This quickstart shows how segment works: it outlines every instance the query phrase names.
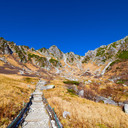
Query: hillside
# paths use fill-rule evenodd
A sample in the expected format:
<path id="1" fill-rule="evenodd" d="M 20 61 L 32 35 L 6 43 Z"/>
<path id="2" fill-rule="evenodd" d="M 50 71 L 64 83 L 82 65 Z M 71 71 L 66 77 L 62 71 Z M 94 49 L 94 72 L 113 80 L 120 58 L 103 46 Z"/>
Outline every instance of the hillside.
<path id="1" fill-rule="evenodd" d="M 63 53 L 57 46 L 53 45 L 49 49 L 43 48 L 36 50 L 27 46 L 19 46 L 12 42 L 8 41 L 1 37 L 0 40 L 0 68 L 1 82 L 0 86 L 1 90 L 1 97 L 4 97 L 4 107 L 3 104 L 3 100 L 0 101 L 1 109 L 1 117 L 0 126 L 6 126 L 16 115 L 22 107 L 23 98 L 26 102 L 28 97 L 35 87 L 37 80 L 41 79 L 51 84 L 55 85 L 55 88 L 47 91 L 43 91 L 45 96 L 48 100 L 51 106 L 55 108 L 55 111 L 58 115 L 61 121 L 65 128 L 74 127 L 79 127 L 77 128 L 86 127 L 97 127 L 101 128 L 110 127 L 115 127 L 128 128 L 128 115 L 123 112 L 122 109 L 123 105 L 128 102 L 128 56 L 128 36 L 118 41 L 112 43 L 106 46 L 105 45 L 98 48 L 93 51 L 88 51 L 85 56 L 81 56 L 77 55 L 72 52 L 67 53 Z M 12 109 L 14 113 L 8 113 L 8 107 L 12 99 L 16 101 L 12 103 Z M 65 119 L 63 116 L 63 111 L 67 111 L 71 113 L 71 115 Z M 118 117 L 118 119 L 113 119 L 113 117 Z M 20 104 L 18 109 L 17 104 Z M 17 99 L 17 95 L 18 96 L 20 100 Z M 3 114 L 4 111 L 7 114 Z M 30 84 L 29 86 L 26 84 Z M 11 93 L 15 93 L 12 95 Z M 22 92 L 24 95 L 23 97 Z"/>

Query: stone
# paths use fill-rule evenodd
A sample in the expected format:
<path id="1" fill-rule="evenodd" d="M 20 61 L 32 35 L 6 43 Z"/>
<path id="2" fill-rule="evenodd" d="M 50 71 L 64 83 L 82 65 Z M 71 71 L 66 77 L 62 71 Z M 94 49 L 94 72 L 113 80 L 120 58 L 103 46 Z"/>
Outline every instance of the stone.
<path id="1" fill-rule="evenodd" d="M 122 85 L 125 87 L 127 87 L 128 85 L 124 84 Z"/>
<path id="2" fill-rule="evenodd" d="M 117 106 L 117 103 L 109 98 L 106 98 L 102 96 L 97 96 L 96 98 L 96 102 L 98 102 L 102 101 L 106 104 L 111 104 Z"/>
<path id="3" fill-rule="evenodd" d="M 82 97 L 84 97 L 84 90 L 79 91 L 79 94 L 78 95 Z"/>
<path id="4" fill-rule="evenodd" d="M 57 59 L 62 59 L 63 57 L 63 52 L 60 51 L 57 46 L 54 45 L 52 46 L 48 49 L 50 53 L 54 55 L 54 57 L 59 58 Z"/>
<path id="5" fill-rule="evenodd" d="M 102 72 L 101 75 L 104 75 L 106 71 L 106 70 L 110 65 L 112 62 L 109 62 L 105 67 Z"/>
<path id="6" fill-rule="evenodd" d="M 46 90 L 50 89 L 55 88 L 55 85 L 46 85 L 48 86 L 43 86 L 39 89 L 42 90 Z"/>
<path id="7" fill-rule="evenodd" d="M 55 122 L 56 121 L 52 120 L 51 121 L 52 128 L 57 128 L 55 124 Z"/>
<path id="8" fill-rule="evenodd" d="M 76 92 L 78 92 L 78 89 L 76 85 L 73 85 L 73 90 Z"/>
<path id="9" fill-rule="evenodd" d="M 24 74 L 24 71 L 20 70 L 19 71 L 19 72 L 21 75 Z"/>
<path id="10" fill-rule="evenodd" d="M 124 111 L 127 115 L 128 113 L 128 104 L 124 104 Z"/>
<path id="11" fill-rule="evenodd" d="M 70 117 L 70 112 L 64 111 L 63 114 L 63 118 L 66 118 L 68 114 Z"/>
<path id="12" fill-rule="evenodd" d="M 0 60 L 6 63 L 7 62 L 5 58 L 6 57 L 1 57 Z"/>
<path id="13" fill-rule="evenodd" d="M 46 87 L 45 85 L 45 90 L 55 88 L 55 85 L 47 85 Z"/>

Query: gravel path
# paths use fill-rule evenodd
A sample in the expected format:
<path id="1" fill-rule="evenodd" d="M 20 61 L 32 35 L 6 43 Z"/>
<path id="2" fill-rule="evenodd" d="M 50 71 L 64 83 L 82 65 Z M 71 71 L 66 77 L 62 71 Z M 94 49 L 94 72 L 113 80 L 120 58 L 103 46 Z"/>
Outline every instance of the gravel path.
<path id="1" fill-rule="evenodd" d="M 42 101 L 42 92 L 40 92 L 37 88 L 33 94 L 33 98 L 34 96 L 31 107 L 30 108 L 29 112 L 25 119 L 25 123 L 24 121 L 22 128 L 50 128 L 49 121 L 50 123 L 49 117 L 47 113 L 44 105 Z"/>

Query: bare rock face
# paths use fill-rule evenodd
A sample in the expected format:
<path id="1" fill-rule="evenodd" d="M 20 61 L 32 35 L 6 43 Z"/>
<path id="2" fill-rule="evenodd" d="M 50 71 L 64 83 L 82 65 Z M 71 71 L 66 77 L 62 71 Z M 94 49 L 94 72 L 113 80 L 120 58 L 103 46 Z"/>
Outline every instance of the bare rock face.
<path id="1" fill-rule="evenodd" d="M 80 61 L 81 57 L 80 56 L 73 53 L 74 52 L 68 52 L 70 53 L 66 53 L 66 61 L 69 63 L 75 63 L 79 61 Z"/>
<path id="2" fill-rule="evenodd" d="M 118 56 L 121 51 L 128 51 L 128 44 L 127 46 L 128 42 L 128 36 L 126 36 L 126 37 L 118 41 L 112 43 L 108 45 L 104 45 L 98 48 L 93 51 L 88 51 L 85 55 L 82 61 L 82 63 L 88 63 L 90 60 L 90 62 L 94 62 L 98 65 L 102 65 L 105 64 L 106 60 L 108 62 L 113 61 L 119 58 L 118 57 Z"/>
<path id="3" fill-rule="evenodd" d="M 12 50 L 7 43 L 7 41 L 3 40 L 1 40 L 0 45 L 0 53 L 3 54 L 12 54 L 14 52 Z"/>
<path id="4" fill-rule="evenodd" d="M 39 53 L 45 56 L 50 56 L 49 50 L 45 48 L 42 48 L 38 50 Z"/>
<path id="5" fill-rule="evenodd" d="M 58 47 L 54 45 L 49 48 L 49 52 L 56 58 L 58 59 L 62 59 L 63 57 L 63 52 L 59 51 L 61 50 L 57 48 Z"/>

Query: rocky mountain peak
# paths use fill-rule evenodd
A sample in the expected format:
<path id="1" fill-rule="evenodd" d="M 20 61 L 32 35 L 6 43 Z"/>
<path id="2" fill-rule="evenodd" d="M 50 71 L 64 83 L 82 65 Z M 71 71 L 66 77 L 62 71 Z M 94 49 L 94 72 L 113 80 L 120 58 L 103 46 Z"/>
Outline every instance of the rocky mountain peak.
<path id="1" fill-rule="evenodd" d="M 62 59 L 63 57 L 63 52 L 56 46 L 54 45 L 49 48 L 49 52 L 56 58 L 58 59 Z"/>

